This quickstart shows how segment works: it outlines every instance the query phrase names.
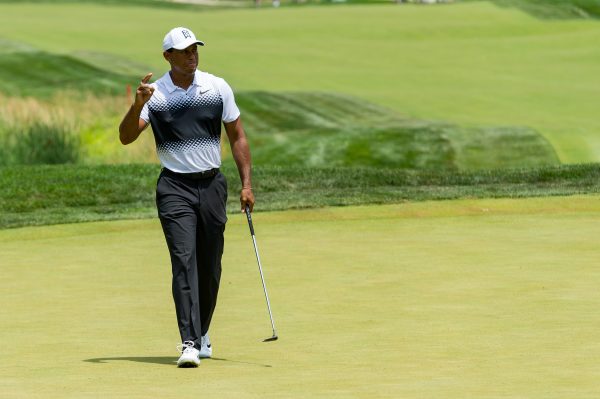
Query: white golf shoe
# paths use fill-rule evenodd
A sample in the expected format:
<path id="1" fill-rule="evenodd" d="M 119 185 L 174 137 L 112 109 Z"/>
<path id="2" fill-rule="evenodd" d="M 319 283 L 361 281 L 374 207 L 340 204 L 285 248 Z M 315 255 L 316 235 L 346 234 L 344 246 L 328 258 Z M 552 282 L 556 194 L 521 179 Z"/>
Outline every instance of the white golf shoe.
<path id="1" fill-rule="evenodd" d="M 194 341 L 186 341 L 182 344 L 178 344 L 177 348 L 181 355 L 177 362 L 177 366 L 182 368 L 191 367 L 197 367 L 200 363 L 200 351 L 194 347 Z"/>
<path id="2" fill-rule="evenodd" d="M 211 358 L 212 354 L 212 347 L 208 333 L 207 333 L 201 337 L 201 348 L 199 353 L 199 357 L 202 358 Z"/>

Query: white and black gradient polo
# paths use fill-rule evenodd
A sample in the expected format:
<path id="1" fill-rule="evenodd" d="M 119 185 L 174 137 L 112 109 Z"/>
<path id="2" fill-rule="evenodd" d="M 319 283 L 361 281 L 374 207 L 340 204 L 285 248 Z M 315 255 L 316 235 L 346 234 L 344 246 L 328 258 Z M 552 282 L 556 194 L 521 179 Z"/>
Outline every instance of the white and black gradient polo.
<path id="1" fill-rule="evenodd" d="M 158 156 L 163 166 L 175 172 L 184 173 L 194 173 L 220 167 L 221 163 L 221 150 L 220 146 L 221 122 L 233 122 L 240 116 L 231 87 L 222 79 L 206 72 L 196 71 L 192 85 L 186 90 L 174 85 L 168 72 L 152 84 L 155 88 L 153 95 L 143 108 L 140 117 L 151 124 L 155 138 Z"/>

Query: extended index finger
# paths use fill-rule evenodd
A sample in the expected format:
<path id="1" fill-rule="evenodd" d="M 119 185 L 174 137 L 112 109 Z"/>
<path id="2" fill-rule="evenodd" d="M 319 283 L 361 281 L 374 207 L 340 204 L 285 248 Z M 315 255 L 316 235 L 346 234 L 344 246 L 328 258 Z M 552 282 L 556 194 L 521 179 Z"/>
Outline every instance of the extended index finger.
<path id="1" fill-rule="evenodd" d="M 148 83 L 153 74 L 153 73 L 149 72 L 151 73 L 146 74 L 144 78 L 141 81 L 141 83 L 146 84 Z"/>

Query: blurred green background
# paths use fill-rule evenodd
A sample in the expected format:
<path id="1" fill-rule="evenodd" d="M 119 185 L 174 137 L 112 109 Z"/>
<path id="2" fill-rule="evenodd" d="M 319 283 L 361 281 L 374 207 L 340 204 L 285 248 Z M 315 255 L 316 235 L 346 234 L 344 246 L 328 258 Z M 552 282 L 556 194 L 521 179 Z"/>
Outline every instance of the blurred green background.
<path id="1" fill-rule="evenodd" d="M 250 2 L 221 2 L 214 6 L 169 5 L 164 2 L 4 2 L 0 2 L 0 72 L 3 109 L 0 118 L 5 143 L 2 164 L 42 163 L 46 160 L 21 154 L 15 135 L 33 136 L 30 127 L 42 114 L 58 138 L 67 130 L 76 136 L 64 141 L 68 152 L 79 145 L 79 155 L 62 157 L 69 162 L 101 163 L 154 161 L 153 144 L 147 137 L 143 144 L 123 150 L 115 139 L 117 125 L 127 107 L 126 84 L 135 85 L 148 70 L 157 78 L 168 69 L 159 48 L 166 31 L 180 24 L 191 28 L 207 45 L 200 51 L 200 68 L 225 78 L 237 93 L 251 141 L 266 144 L 253 146 L 258 163 L 280 162 L 273 154 L 284 148 L 291 153 L 287 164 L 351 164 L 408 168 L 451 167 L 463 170 L 595 162 L 600 160 L 600 121 L 594 116 L 600 78 L 596 71 L 600 26 L 593 18 L 594 2 L 587 2 L 589 13 L 566 2 L 471 1 L 448 4 L 358 4 L 284 3 L 277 9 L 264 2 L 257 8 Z M 344 147 L 321 158 L 318 150 L 330 140 Z M 305 153 L 316 154 L 316 160 Z"/>

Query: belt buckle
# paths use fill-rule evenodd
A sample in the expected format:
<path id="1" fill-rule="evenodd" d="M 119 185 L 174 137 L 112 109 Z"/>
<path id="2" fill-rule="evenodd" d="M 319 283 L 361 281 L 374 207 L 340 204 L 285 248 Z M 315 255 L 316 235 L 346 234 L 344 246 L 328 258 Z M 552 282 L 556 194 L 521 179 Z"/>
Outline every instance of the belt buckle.
<path id="1" fill-rule="evenodd" d="M 197 176 L 198 175 L 200 179 L 204 179 L 215 176 L 216 174 L 216 169 L 209 169 L 209 170 L 198 172 Z"/>

